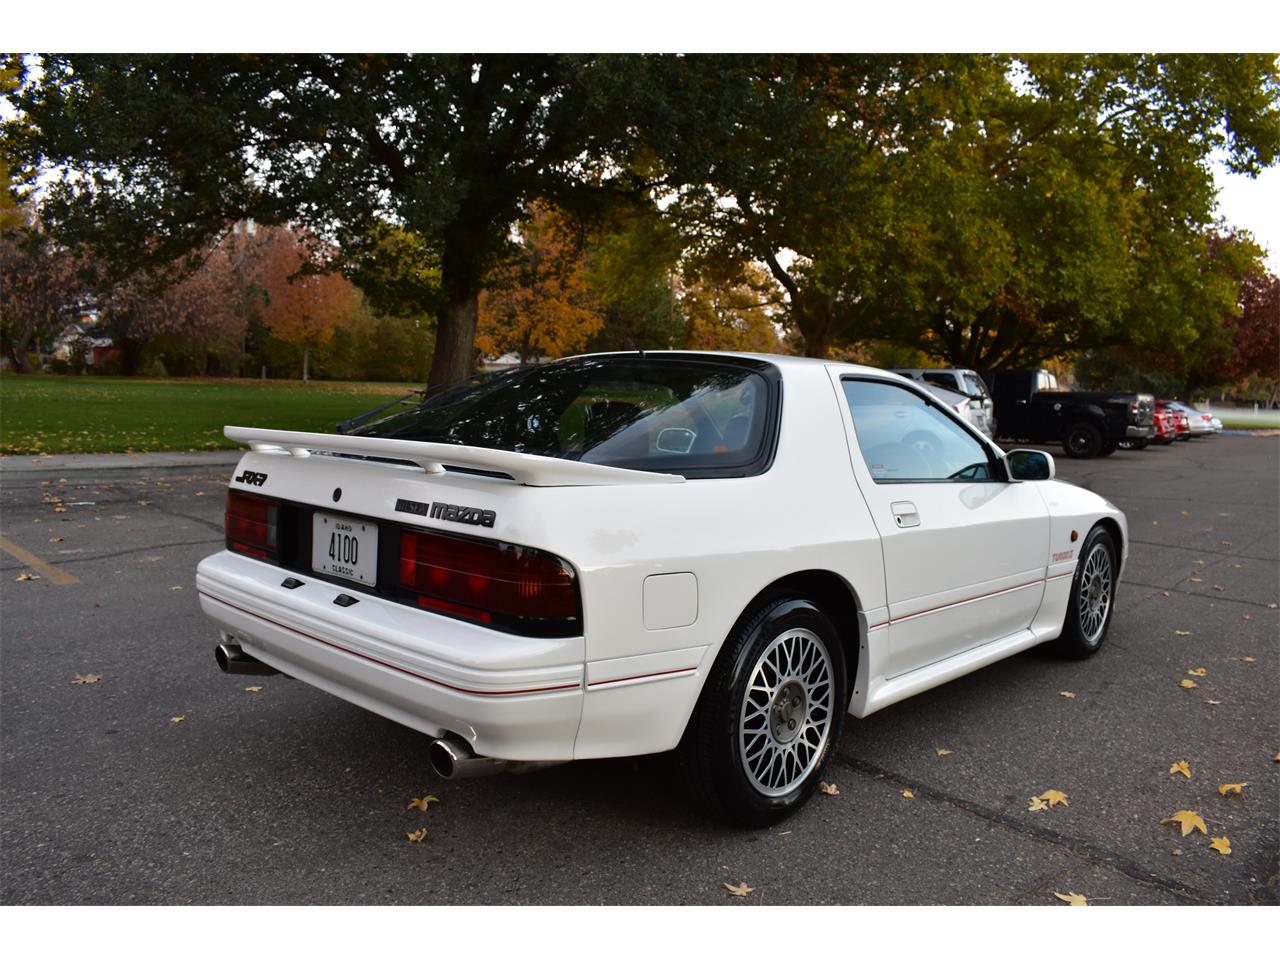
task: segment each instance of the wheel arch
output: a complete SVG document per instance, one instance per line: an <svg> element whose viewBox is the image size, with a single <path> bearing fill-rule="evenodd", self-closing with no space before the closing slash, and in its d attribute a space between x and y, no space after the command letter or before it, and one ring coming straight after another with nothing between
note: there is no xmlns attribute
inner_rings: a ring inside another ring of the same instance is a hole
<svg viewBox="0 0 1280 960"><path fill-rule="evenodd" d="M829 570L816 568L792 572L775 580L759 590L745 606L726 635L730 636L765 603L782 596L799 595L811 600L833 621L839 635L846 665L847 689L851 694L854 690L859 660L865 642L867 626L861 602L854 587L841 575Z"/></svg>

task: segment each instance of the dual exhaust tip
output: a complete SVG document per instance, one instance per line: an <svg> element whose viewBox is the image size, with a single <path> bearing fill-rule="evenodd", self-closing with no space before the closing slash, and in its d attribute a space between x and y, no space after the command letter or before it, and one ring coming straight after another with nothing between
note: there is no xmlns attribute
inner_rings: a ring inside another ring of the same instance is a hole
<svg viewBox="0 0 1280 960"><path fill-rule="evenodd" d="M476 755L467 742L452 733L432 741L428 749L429 760L434 771L444 779L465 779L495 775L505 772L521 774L567 761L513 761ZM220 669L227 674L268 676L277 675L280 671L245 652L238 643L220 643L215 650L215 658Z"/></svg>

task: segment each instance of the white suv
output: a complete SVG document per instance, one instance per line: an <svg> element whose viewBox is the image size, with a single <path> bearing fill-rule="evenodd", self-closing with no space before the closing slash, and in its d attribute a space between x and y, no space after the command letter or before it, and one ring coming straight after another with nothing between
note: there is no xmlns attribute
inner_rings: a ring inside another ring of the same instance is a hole
<svg viewBox="0 0 1280 960"><path fill-rule="evenodd" d="M958 368L915 369L903 368L892 368L893 372L917 381L937 386L966 395L971 401L966 411L961 414L987 437L995 437L995 422L993 402L982 378L973 370Z"/></svg>

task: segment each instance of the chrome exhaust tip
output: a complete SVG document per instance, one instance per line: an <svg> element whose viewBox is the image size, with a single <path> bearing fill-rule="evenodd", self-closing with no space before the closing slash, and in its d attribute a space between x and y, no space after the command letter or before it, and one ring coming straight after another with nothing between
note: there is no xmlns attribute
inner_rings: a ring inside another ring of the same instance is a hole
<svg viewBox="0 0 1280 960"><path fill-rule="evenodd" d="M428 751L431 765L436 774L445 779L456 780L496 775L503 772L524 773L550 766L555 766L568 761L513 761L488 757L477 756L466 741L452 733L443 737L433 740Z"/></svg>
<svg viewBox="0 0 1280 960"><path fill-rule="evenodd" d="M228 674L269 676L278 674L280 671L257 659L244 651L239 644L233 643L218 644L215 650L215 658L219 667L223 672Z"/></svg>

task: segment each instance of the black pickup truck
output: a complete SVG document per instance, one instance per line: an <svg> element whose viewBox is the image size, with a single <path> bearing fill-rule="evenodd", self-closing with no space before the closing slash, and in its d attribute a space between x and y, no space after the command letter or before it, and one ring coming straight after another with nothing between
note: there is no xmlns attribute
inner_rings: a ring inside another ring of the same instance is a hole
<svg viewBox="0 0 1280 960"><path fill-rule="evenodd" d="M1054 375L1043 369L1033 370L994 370L981 373L994 400L995 436L1023 442L1061 443L1067 457L1084 458L1110 455L1122 441L1136 448L1145 447L1154 435L1154 396L1145 393L1129 394L1097 391L1091 392L1059 390Z"/></svg>

